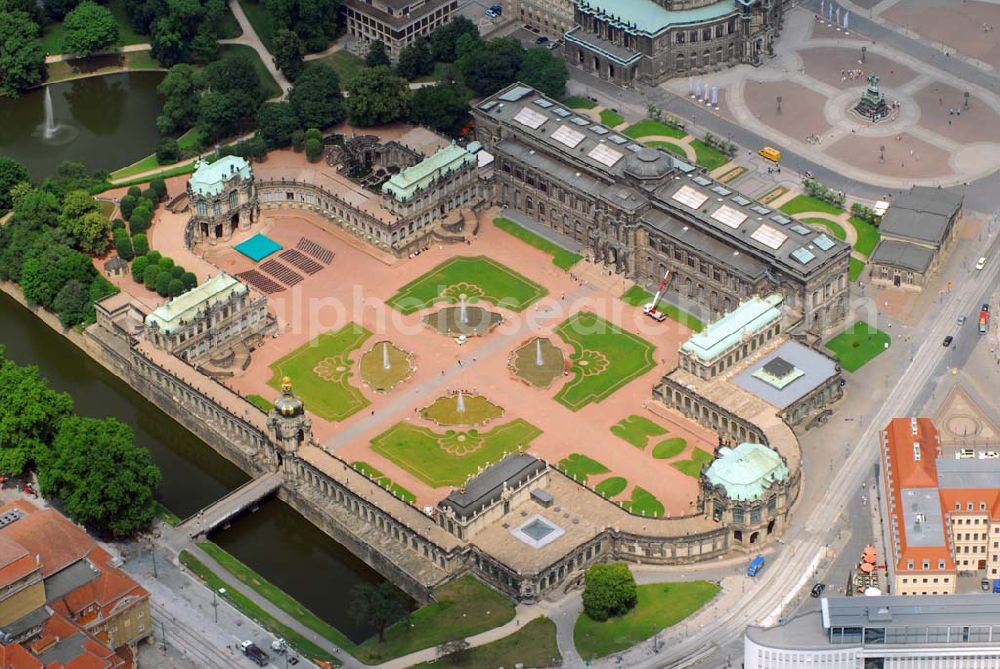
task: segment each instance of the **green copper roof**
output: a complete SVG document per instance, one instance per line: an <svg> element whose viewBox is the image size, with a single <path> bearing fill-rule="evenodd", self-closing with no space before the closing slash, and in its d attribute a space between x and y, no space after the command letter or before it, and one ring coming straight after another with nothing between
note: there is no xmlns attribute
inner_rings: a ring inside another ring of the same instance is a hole
<svg viewBox="0 0 1000 669"><path fill-rule="evenodd" d="M602 15L617 27L628 28L633 32L654 35L672 26L699 23L720 18L736 11L736 0L721 0L702 7L682 10L669 10L650 0L576 0L576 5Z"/></svg>
<svg viewBox="0 0 1000 669"><path fill-rule="evenodd" d="M246 286L228 274L220 273L199 286L179 296L169 300L146 317L145 322L147 326L156 325L165 333L173 332L192 320L199 311L213 304L227 299L234 294L243 294L247 292Z"/></svg>
<svg viewBox="0 0 1000 669"><path fill-rule="evenodd" d="M226 156L209 165L202 160L197 163L196 169L189 181L192 192L204 195L216 195L222 192L224 182L238 173L241 179L251 178L252 172L249 163L243 158L236 156Z"/></svg>
<svg viewBox="0 0 1000 669"><path fill-rule="evenodd" d="M466 164L477 162L474 153L453 143L436 152L416 165L405 169L394 175L382 186L383 193L390 194L398 201L404 202L412 198L417 190L425 188L439 176L458 169Z"/></svg>
<svg viewBox="0 0 1000 669"><path fill-rule="evenodd" d="M762 444L750 443L742 443L737 448L721 447L718 456L709 467L706 473L707 480L713 485L723 485L730 500L753 500L761 498L772 483L786 480L789 475L788 469L776 451Z"/></svg>
<svg viewBox="0 0 1000 669"><path fill-rule="evenodd" d="M740 341L744 335L752 335L766 328L780 318L781 313L778 307L784 299L779 295L774 294L764 298L754 298L742 303L732 312L707 326L703 331L692 336L681 347L682 351L695 354L702 360L711 361Z"/></svg>

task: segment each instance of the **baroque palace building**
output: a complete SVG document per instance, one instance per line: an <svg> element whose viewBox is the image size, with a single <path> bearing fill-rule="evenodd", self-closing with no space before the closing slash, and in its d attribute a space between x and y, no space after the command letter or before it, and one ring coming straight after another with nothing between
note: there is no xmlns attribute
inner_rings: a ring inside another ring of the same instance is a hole
<svg viewBox="0 0 1000 669"><path fill-rule="evenodd" d="M786 2L782 0L574 0L574 27L566 32L565 56L569 64L619 85L630 85L637 81L653 85L673 77L706 73L743 63L759 66L765 57L773 55L773 45L782 26Z"/></svg>
<svg viewBox="0 0 1000 669"><path fill-rule="evenodd" d="M840 326L847 315L849 246L708 178L696 168L660 150L646 147L580 115L526 86L514 84L473 106L479 140L494 157L494 200L586 246L594 259L642 285L655 286L669 270L668 289L700 304L716 319L753 295L779 294L793 326L800 321L803 328L818 333Z"/></svg>

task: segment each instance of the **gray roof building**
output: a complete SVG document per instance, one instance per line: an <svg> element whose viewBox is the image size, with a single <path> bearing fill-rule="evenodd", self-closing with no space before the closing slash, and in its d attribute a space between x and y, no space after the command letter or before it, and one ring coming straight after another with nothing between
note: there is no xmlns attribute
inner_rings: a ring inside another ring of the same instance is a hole
<svg viewBox="0 0 1000 669"><path fill-rule="evenodd" d="M964 198L964 193L951 189L914 186L911 190L898 196L894 201L881 221L880 230L883 236L890 236L928 243L937 246L942 243L962 206Z"/></svg>
<svg viewBox="0 0 1000 669"><path fill-rule="evenodd" d="M932 264L934 257L934 251L926 247L904 242L882 239L871 256L870 261L877 264L883 264L920 273L926 272Z"/></svg>
<svg viewBox="0 0 1000 669"><path fill-rule="evenodd" d="M796 341L788 341L777 349L759 360L732 379L734 383L780 409L785 409L815 389L824 385L833 377L840 377L834 360Z"/></svg>
<svg viewBox="0 0 1000 669"><path fill-rule="evenodd" d="M452 511L457 518L467 520L500 500L505 489L516 489L545 470L546 466L544 462L528 454L519 453L509 455L470 480L463 489L452 491L438 506L445 510Z"/></svg>

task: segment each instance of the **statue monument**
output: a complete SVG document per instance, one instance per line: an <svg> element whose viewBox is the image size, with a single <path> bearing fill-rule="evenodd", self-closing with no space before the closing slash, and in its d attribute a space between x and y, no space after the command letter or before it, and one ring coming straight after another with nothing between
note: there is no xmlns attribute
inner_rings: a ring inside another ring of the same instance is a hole
<svg viewBox="0 0 1000 669"><path fill-rule="evenodd" d="M889 107L886 102L884 94L880 91L879 82L879 77L873 73L867 77L868 82L867 86L854 110L859 115L873 122L877 122L889 117Z"/></svg>

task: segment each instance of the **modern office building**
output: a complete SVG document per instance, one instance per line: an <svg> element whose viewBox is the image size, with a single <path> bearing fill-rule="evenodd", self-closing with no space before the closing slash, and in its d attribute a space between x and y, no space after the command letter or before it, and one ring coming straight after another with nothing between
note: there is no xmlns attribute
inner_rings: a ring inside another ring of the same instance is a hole
<svg viewBox="0 0 1000 669"><path fill-rule="evenodd" d="M825 597L821 599L819 609L802 614L773 627L749 627L745 633L743 666L747 669L799 669L806 667L829 669L993 669L1000 666L1000 596L972 594L944 596L923 595L914 597L892 596Z"/></svg>
<svg viewBox="0 0 1000 669"><path fill-rule="evenodd" d="M378 41L384 42L388 54L395 62L401 50L421 38L428 37L435 28L450 21L458 7L458 0L345 0L346 32L366 45Z"/></svg>
<svg viewBox="0 0 1000 669"><path fill-rule="evenodd" d="M582 116L523 84L514 84L473 106L479 140L494 157L494 200L586 246L594 260L644 286L656 286L669 270L667 289L700 304L712 320L727 313L755 295L780 295L787 319L801 329L820 332L840 326L846 315L850 247L701 174L699 170L663 151L644 146Z"/></svg>
<svg viewBox="0 0 1000 669"><path fill-rule="evenodd" d="M673 77L695 75L714 71L742 63L757 65L773 53L774 43L782 27L786 1L782 0L575 0L574 27L566 32L565 56L569 64L614 83L627 86L637 82L654 85Z"/></svg>

